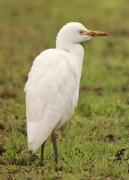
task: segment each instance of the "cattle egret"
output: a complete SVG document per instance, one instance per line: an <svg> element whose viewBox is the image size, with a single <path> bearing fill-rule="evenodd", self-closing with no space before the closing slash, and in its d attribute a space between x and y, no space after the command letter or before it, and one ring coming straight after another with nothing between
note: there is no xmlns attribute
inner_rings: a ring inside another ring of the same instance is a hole
<svg viewBox="0 0 129 180"><path fill-rule="evenodd" d="M56 40L56 48L46 50L42 52L38 55L34 61L31 69L28 76L28 80L25 85L26 97L26 104L27 126L28 146L29 150L36 151L41 145L41 162L43 162L44 156L44 149L46 140L51 133L52 137L52 141L54 150L55 160L56 164L58 161L58 156L56 138L56 130L66 122L70 117L73 113L77 105L79 93L79 88L82 69L84 53L84 50L81 44L83 42L91 39L92 37L109 35L109 33L97 31L89 30L80 23L76 22L70 22L63 26L57 35Z"/></svg>

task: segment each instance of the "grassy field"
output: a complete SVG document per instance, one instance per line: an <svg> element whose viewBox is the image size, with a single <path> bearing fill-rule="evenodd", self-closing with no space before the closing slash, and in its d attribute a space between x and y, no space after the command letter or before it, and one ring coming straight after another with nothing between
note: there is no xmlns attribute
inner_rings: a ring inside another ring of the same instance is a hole
<svg viewBox="0 0 129 180"><path fill-rule="evenodd" d="M16 0L0 0L0 179L3 180L50 180L124 180L129 179L129 39L129 25L128 21L129 11L128 9L129 5L129 0L115 0L105 1L99 0L95 1L85 0L72 0L68 1L54 0L36 0L38 1L24 0L20 1ZM25 95L23 91L25 82L32 63L36 55L45 49L55 46L55 37L58 30L62 25L70 21L77 21L81 22L91 29L101 30L111 32L113 36L101 38L97 38L84 45L85 53L84 65L81 82L79 105L73 117L59 130L58 139L60 157L58 167L53 162L53 151L50 139L47 142L45 154L46 159L44 168L39 166L40 158L39 160L40 151L33 154L27 151L26 130L25 104L24 99Z"/></svg>

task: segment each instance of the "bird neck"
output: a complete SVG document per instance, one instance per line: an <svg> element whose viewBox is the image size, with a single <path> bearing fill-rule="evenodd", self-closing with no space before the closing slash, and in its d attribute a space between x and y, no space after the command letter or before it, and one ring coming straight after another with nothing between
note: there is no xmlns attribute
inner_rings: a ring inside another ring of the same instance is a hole
<svg viewBox="0 0 129 180"><path fill-rule="evenodd" d="M76 57L74 58L78 58L83 60L84 54L84 50L81 44L77 43L68 43L64 41L61 41L57 39L56 44L56 48L62 49L70 53L74 56Z"/></svg>
<svg viewBox="0 0 129 180"><path fill-rule="evenodd" d="M72 68L74 67L73 71L76 73L77 77L77 80L79 84L80 80L82 69L84 54L84 49L81 44L76 44L64 43L64 42L62 43L57 41L56 44L56 48L62 49L69 53L70 57L71 55L71 59L69 63L70 64L72 64Z"/></svg>

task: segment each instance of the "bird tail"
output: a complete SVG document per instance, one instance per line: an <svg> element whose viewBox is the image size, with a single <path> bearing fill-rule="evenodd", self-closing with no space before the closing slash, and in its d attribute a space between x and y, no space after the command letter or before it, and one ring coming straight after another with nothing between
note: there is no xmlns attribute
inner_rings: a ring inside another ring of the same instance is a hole
<svg viewBox="0 0 129 180"><path fill-rule="evenodd" d="M41 121L33 122L28 121L27 124L27 128L28 144L28 149L33 151L34 152L41 146L48 137L53 130L54 130L54 126L50 126L50 124L48 129L47 124L45 126L44 122Z"/></svg>

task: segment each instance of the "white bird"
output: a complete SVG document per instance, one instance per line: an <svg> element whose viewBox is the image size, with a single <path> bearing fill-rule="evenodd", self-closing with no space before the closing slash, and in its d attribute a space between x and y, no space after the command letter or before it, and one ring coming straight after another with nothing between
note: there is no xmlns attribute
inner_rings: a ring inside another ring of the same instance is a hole
<svg viewBox="0 0 129 180"><path fill-rule="evenodd" d="M26 106L27 126L28 146L29 150L36 151L41 145L41 162L43 162L44 154L44 148L46 140L51 133L52 135L52 139L54 150L55 158L55 162L58 163L58 158L56 138L56 130L66 122L70 117L73 113L77 105L78 101L80 80L81 76L84 54L84 50L81 44L83 42L89 40L94 36L100 36L109 35L109 33L102 32L89 30L80 23L76 22L70 22L63 26L57 35L56 40L56 48L50 49L45 50L38 55L34 61L31 69L28 76L28 80L25 85L26 97Z"/></svg>

